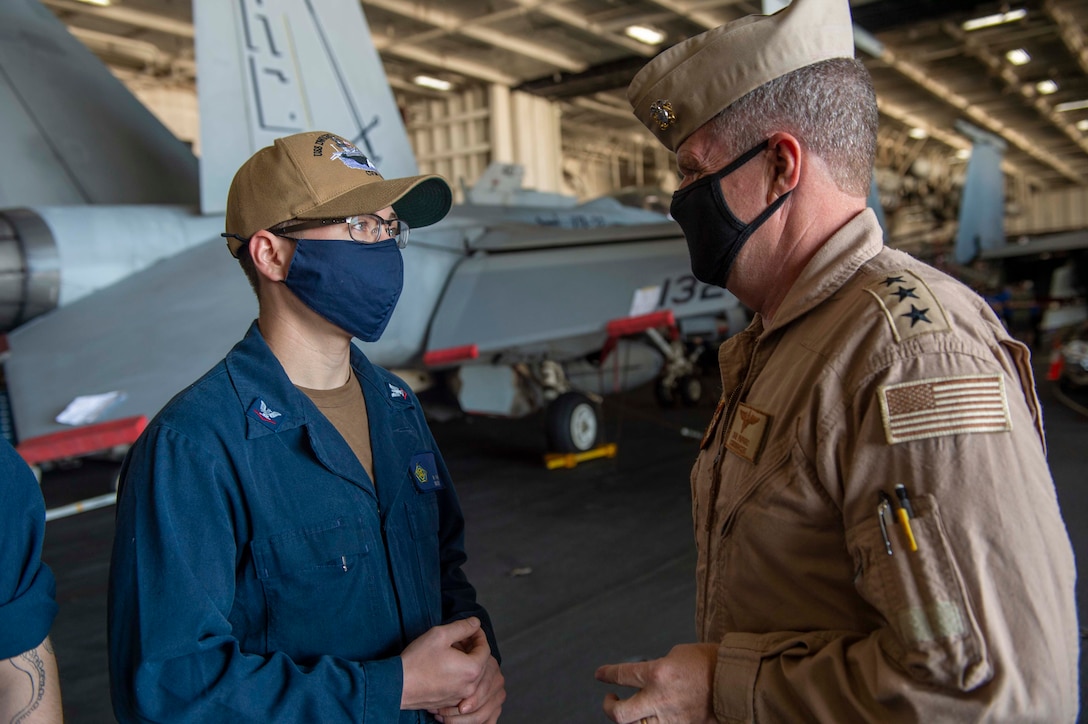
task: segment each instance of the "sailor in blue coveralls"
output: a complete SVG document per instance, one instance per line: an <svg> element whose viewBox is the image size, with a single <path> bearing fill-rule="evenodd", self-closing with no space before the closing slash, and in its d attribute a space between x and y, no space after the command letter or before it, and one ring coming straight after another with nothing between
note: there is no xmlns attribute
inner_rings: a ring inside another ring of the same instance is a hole
<svg viewBox="0 0 1088 724"><path fill-rule="evenodd" d="M400 252L410 227L432 225L450 210L451 190L437 175L385 181L359 150L333 133L303 133L281 139L254 155L236 174L229 196L226 224L228 245L257 291L261 312L246 336L219 364L165 407L133 447L122 469L110 582L109 623L111 695L118 720L226 722L442 722L472 724L497 721L505 695L492 626L464 574L463 517L450 477L415 396L402 380L369 362L350 340L375 341L384 329L400 294L404 274Z"/></svg>
<svg viewBox="0 0 1088 724"><path fill-rule="evenodd" d="M48 635L58 609L55 600L55 580L51 570L40 559L45 527L45 508L39 485L27 465L6 440L0 437L0 721L30 724L61 721L61 702L56 660Z"/></svg>

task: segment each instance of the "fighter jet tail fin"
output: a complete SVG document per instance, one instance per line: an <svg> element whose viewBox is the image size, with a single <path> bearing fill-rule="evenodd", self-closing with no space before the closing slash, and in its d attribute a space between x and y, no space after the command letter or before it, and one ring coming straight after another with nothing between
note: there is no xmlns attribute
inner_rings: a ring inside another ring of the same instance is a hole
<svg viewBox="0 0 1088 724"><path fill-rule="evenodd" d="M1005 245L1004 218L1005 213L1004 178L1001 166L1006 145L1003 140L962 121L956 121L956 129L973 140L973 144L963 188L954 248L956 263L968 264L983 252L1000 248Z"/></svg>
<svg viewBox="0 0 1088 724"><path fill-rule="evenodd" d="M192 152L171 134L39 0L3 0L0 4L0 150L4 171L0 176L0 207L85 204L195 204L197 199L198 166Z"/></svg>
<svg viewBox="0 0 1088 724"><path fill-rule="evenodd" d="M408 137L365 17L357 0L193 0L201 115L201 205L204 213L223 213L230 182L236 169L258 149L272 144L275 138L309 130L327 130L351 139L387 179L419 173Z"/></svg>

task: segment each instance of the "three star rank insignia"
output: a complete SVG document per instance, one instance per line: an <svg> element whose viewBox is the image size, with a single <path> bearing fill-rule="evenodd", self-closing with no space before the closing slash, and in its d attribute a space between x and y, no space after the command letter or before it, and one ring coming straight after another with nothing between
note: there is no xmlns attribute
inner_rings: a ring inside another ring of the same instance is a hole
<svg viewBox="0 0 1088 724"><path fill-rule="evenodd" d="M925 333L944 332L950 330L950 324L942 307L928 287L921 279L911 272L905 270L884 275L866 287L866 291L877 300L897 342Z"/></svg>

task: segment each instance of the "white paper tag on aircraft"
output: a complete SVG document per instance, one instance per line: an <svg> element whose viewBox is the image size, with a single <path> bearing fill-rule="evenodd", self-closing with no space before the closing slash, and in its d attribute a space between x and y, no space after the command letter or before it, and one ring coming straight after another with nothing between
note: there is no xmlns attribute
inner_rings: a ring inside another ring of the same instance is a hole
<svg viewBox="0 0 1088 724"><path fill-rule="evenodd" d="M640 288L636 290L633 296L630 312L628 316L633 317L647 314L656 311L661 291L660 285L654 285Z"/></svg>
<svg viewBox="0 0 1088 724"><path fill-rule="evenodd" d="M119 391L114 391L95 395L78 396L70 402L66 408L55 418L56 422L73 426L92 423L99 419L107 410L125 399L126 393Z"/></svg>

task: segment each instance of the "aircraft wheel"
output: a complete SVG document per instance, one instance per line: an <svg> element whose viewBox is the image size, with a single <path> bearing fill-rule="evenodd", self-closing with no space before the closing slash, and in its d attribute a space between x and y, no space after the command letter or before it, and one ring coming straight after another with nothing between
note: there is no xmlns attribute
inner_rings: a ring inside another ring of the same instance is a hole
<svg viewBox="0 0 1088 724"><path fill-rule="evenodd" d="M664 378L659 378L655 381L654 388L654 397L661 408L671 408L676 405L678 398L678 390L675 384L671 385L665 382Z"/></svg>
<svg viewBox="0 0 1088 724"><path fill-rule="evenodd" d="M701 401L703 392L703 386L699 377L692 375L687 375L678 380L678 396L685 406L694 407Z"/></svg>
<svg viewBox="0 0 1088 724"><path fill-rule="evenodd" d="M549 447L553 452L582 452L592 449L597 445L601 430L600 418L596 407L590 399L583 394L576 392L568 392L559 396L548 408L547 416Z"/></svg>

